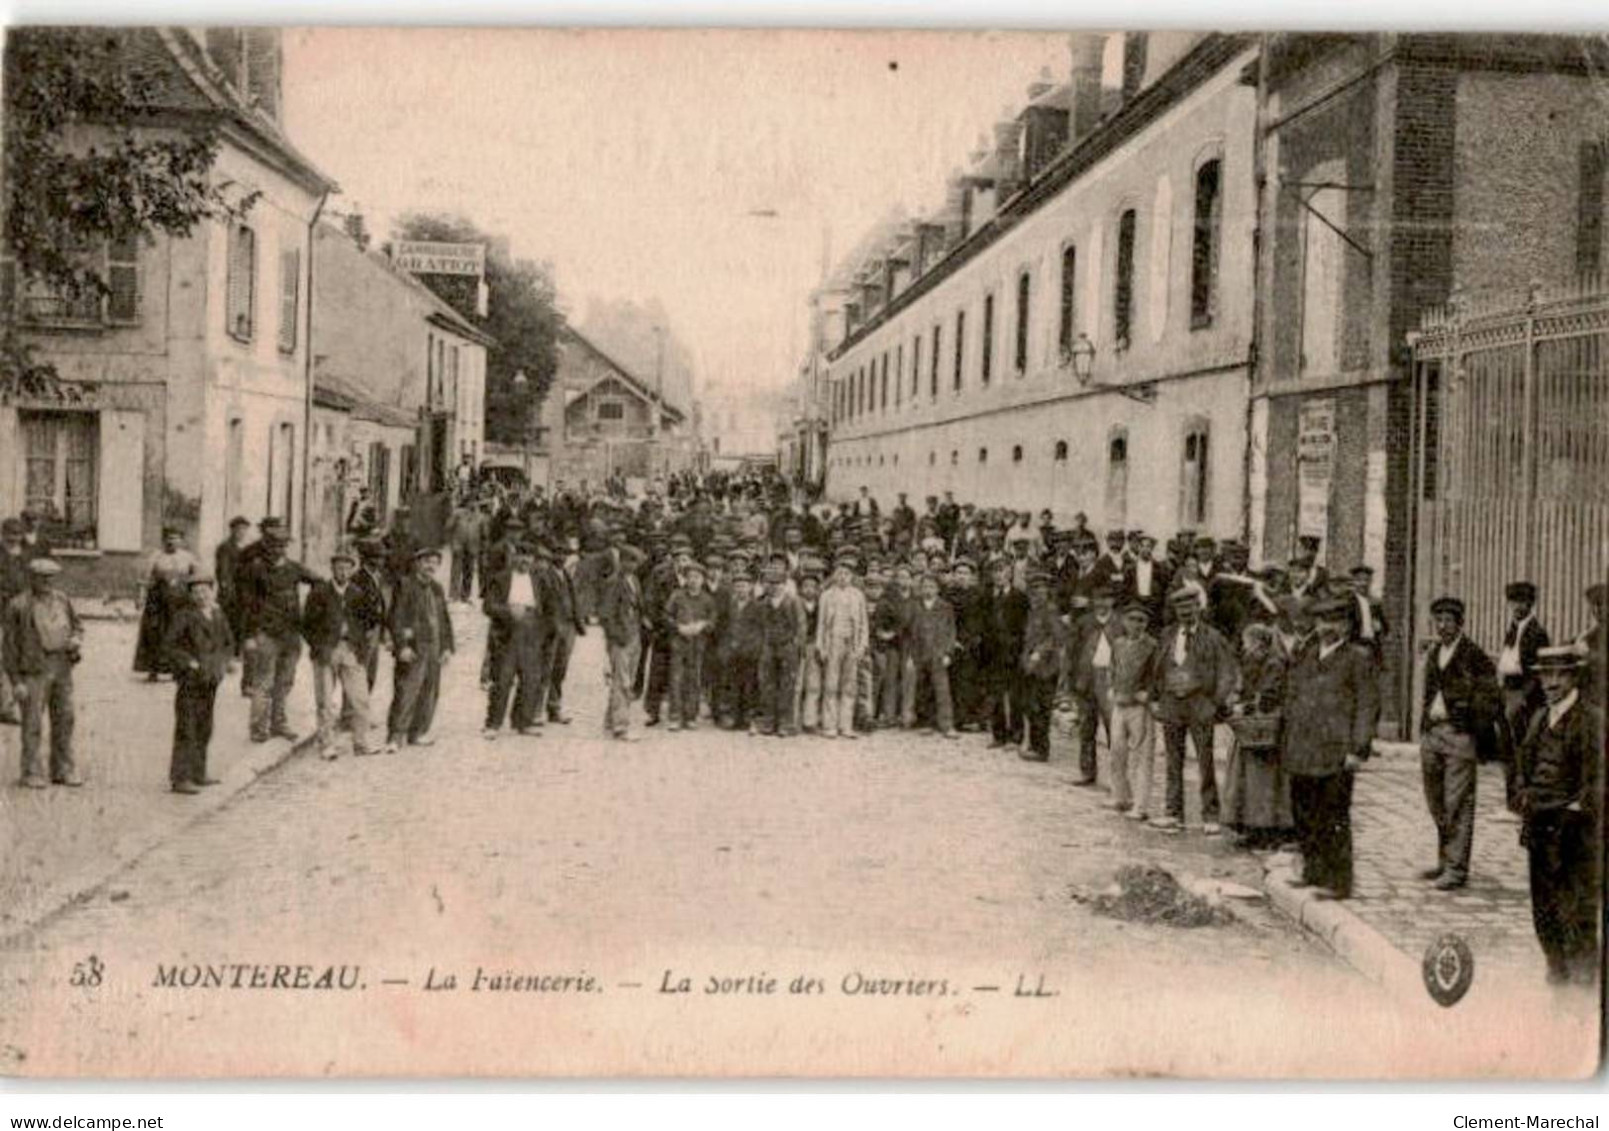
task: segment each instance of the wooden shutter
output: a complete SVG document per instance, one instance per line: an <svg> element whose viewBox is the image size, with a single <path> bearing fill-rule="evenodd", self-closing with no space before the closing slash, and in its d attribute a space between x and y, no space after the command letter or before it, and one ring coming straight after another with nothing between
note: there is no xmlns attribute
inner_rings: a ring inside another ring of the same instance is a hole
<svg viewBox="0 0 1609 1131"><path fill-rule="evenodd" d="M228 248L228 262L226 314L226 332L239 340L250 341L254 332L255 232L245 225L236 225L231 230Z"/></svg>
<svg viewBox="0 0 1609 1131"><path fill-rule="evenodd" d="M22 509L22 476L21 471L23 455L16 409L0 404L0 515L15 515Z"/></svg>
<svg viewBox="0 0 1609 1131"><path fill-rule="evenodd" d="M100 413L97 512L97 547L107 551L136 552L142 549L145 415L139 411L104 410Z"/></svg>
<svg viewBox="0 0 1609 1131"><path fill-rule="evenodd" d="M280 304L278 338L278 347L284 353L294 353L297 348L299 317L300 248L293 248L280 251Z"/></svg>
<svg viewBox="0 0 1609 1131"><path fill-rule="evenodd" d="M107 280L110 290L106 306L106 321L117 324L132 324L140 321L142 300L138 240L136 236L122 240L110 241L107 252Z"/></svg>

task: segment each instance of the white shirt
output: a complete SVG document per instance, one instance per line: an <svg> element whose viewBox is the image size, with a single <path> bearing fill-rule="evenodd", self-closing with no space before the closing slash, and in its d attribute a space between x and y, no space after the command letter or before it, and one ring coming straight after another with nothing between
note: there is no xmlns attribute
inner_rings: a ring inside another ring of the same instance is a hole
<svg viewBox="0 0 1609 1131"><path fill-rule="evenodd" d="M1371 602L1367 596L1359 594L1354 597L1358 603L1360 620L1360 637L1365 640L1373 640L1375 636L1375 626L1373 620Z"/></svg>
<svg viewBox="0 0 1609 1131"><path fill-rule="evenodd" d="M1148 597L1152 595L1153 563L1150 559L1141 558L1136 564L1136 590L1139 596Z"/></svg>
<svg viewBox="0 0 1609 1131"><path fill-rule="evenodd" d="M1575 704L1579 698L1578 689L1572 689L1569 694L1557 703L1548 705L1548 729L1555 729L1562 718Z"/></svg>
<svg viewBox="0 0 1609 1131"><path fill-rule="evenodd" d="M1192 630L1181 627L1176 635L1173 657L1174 662L1181 665L1187 662L1188 654L1188 640Z"/></svg>
<svg viewBox="0 0 1609 1131"><path fill-rule="evenodd" d="M1318 651L1318 657L1321 661L1326 660L1338 650L1346 642L1344 640L1337 640L1327 645L1321 644Z"/></svg>
<svg viewBox="0 0 1609 1131"><path fill-rule="evenodd" d="M511 608L534 608L535 602L534 591L529 574L524 571L515 571L512 576L508 598L508 603Z"/></svg>
<svg viewBox="0 0 1609 1131"><path fill-rule="evenodd" d="M1437 660L1438 668L1444 671L1450 664L1456 652L1461 636L1449 644L1439 645L1437 653ZM1438 691L1429 708L1428 718L1433 721L1445 720L1449 717L1445 701L1442 693Z"/></svg>
<svg viewBox="0 0 1609 1131"><path fill-rule="evenodd" d="M1109 669L1111 664L1111 649L1108 636L1109 621L1098 621L1098 638L1092 660L1092 667Z"/></svg>
<svg viewBox="0 0 1609 1131"><path fill-rule="evenodd" d="M1534 618L1534 613L1514 624L1513 643L1504 647L1498 657L1496 668L1498 676L1520 676L1523 672L1520 655L1520 642L1528 623Z"/></svg>

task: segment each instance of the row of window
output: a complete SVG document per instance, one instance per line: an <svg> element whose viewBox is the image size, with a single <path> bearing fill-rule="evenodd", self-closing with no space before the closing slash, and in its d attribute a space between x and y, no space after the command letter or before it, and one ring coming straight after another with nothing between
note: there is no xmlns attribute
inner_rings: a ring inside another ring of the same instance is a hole
<svg viewBox="0 0 1609 1131"><path fill-rule="evenodd" d="M1189 423L1182 440L1179 469L1179 525L1190 527L1203 525L1209 521L1210 487L1209 441L1211 427L1204 419ZM1105 492L1108 514L1119 514L1126 507L1129 459L1128 429L1118 425L1107 439ZM874 467L872 454L837 456L828 460L831 466L846 469ZM1058 439L1051 449L1053 463L1064 464L1069 460L1069 443ZM1022 444L1013 444L1010 450L1010 463L1018 465L1025 461L1025 450ZM890 456L875 455L875 467L899 466L898 453ZM987 467L990 457L989 447L977 448L976 463ZM961 456L959 448L949 452L949 467L959 467ZM930 450L927 455L927 466L937 467L938 452Z"/></svg>
<svg viewBox="0 0 1609 1131"><path fill-rule="evenodd" d="M903 340L893 347L892 358L888 349L832 384L832 419L835 424L900 407L907 399L914 408L922 393L924 334L910 338L911 363L908 383ZM1195 178L1191 272L1191 328L1198 329L1212 325L1216 312L1222 207L1220 159L1211 159L1200 165ZM1112 339L1118 352L1129 348L1137 315L1137 294L1134 280L1138 226L1137 210L1129 207L1117 217L1112 301ZM1081 328L1077 299L1078 248L1068 243L1061 252L1057 321L1057 346L1061 359L1069 360ZM1024 377L1029 367L1033 286L1032 270L1024 269L1016 276L1014 330L1011 346L1012 371ZM983 297L979 357L979 383L986 388L994 378L996 297L992 290ZM964 386L967 311L956 311L950 343L949 374L952 392L959 393ZM935 322L927 338L927 399L938 400L945 327Z"/></svg>

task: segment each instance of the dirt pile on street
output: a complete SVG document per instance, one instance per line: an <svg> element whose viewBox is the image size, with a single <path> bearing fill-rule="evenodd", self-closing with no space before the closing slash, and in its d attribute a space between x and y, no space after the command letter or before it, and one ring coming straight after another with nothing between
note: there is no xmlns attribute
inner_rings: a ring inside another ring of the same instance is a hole
<svg viewBox="0 0 1609 1131"><path fill-rule="evenodd" d="M1225 925L1233 921L1233 915L1221 904L1188 890L1166 869L1153 865L1127 865L1118 870L1114 884L1085 901L1096 914L1125 921L1188 928Z"/></svg>

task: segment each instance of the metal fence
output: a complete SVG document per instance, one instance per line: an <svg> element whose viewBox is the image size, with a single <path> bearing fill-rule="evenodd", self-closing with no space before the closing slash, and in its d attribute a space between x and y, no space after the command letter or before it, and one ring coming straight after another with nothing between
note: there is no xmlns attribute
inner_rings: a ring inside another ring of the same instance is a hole
<svg viewBox="0 0 1609 1131"><path fill-rule="evenodd" d="M1540 587L1538 617L1558 642L1572 638L1587 626L1583 589L1605 577L1609 564L1609 290L1601 278L1585 278L1551 289L1534 284L1527 294L1463 299L1428 313L1411 341L1416 365L1416 545L1413 586L1419 640L1428 639L1427 608L1432 597L1444 593L1463 597L1469 609L1467 628L1472 638L1488 649L1500 648L1506 621L1504 586L1524 578Z"/></svg>

